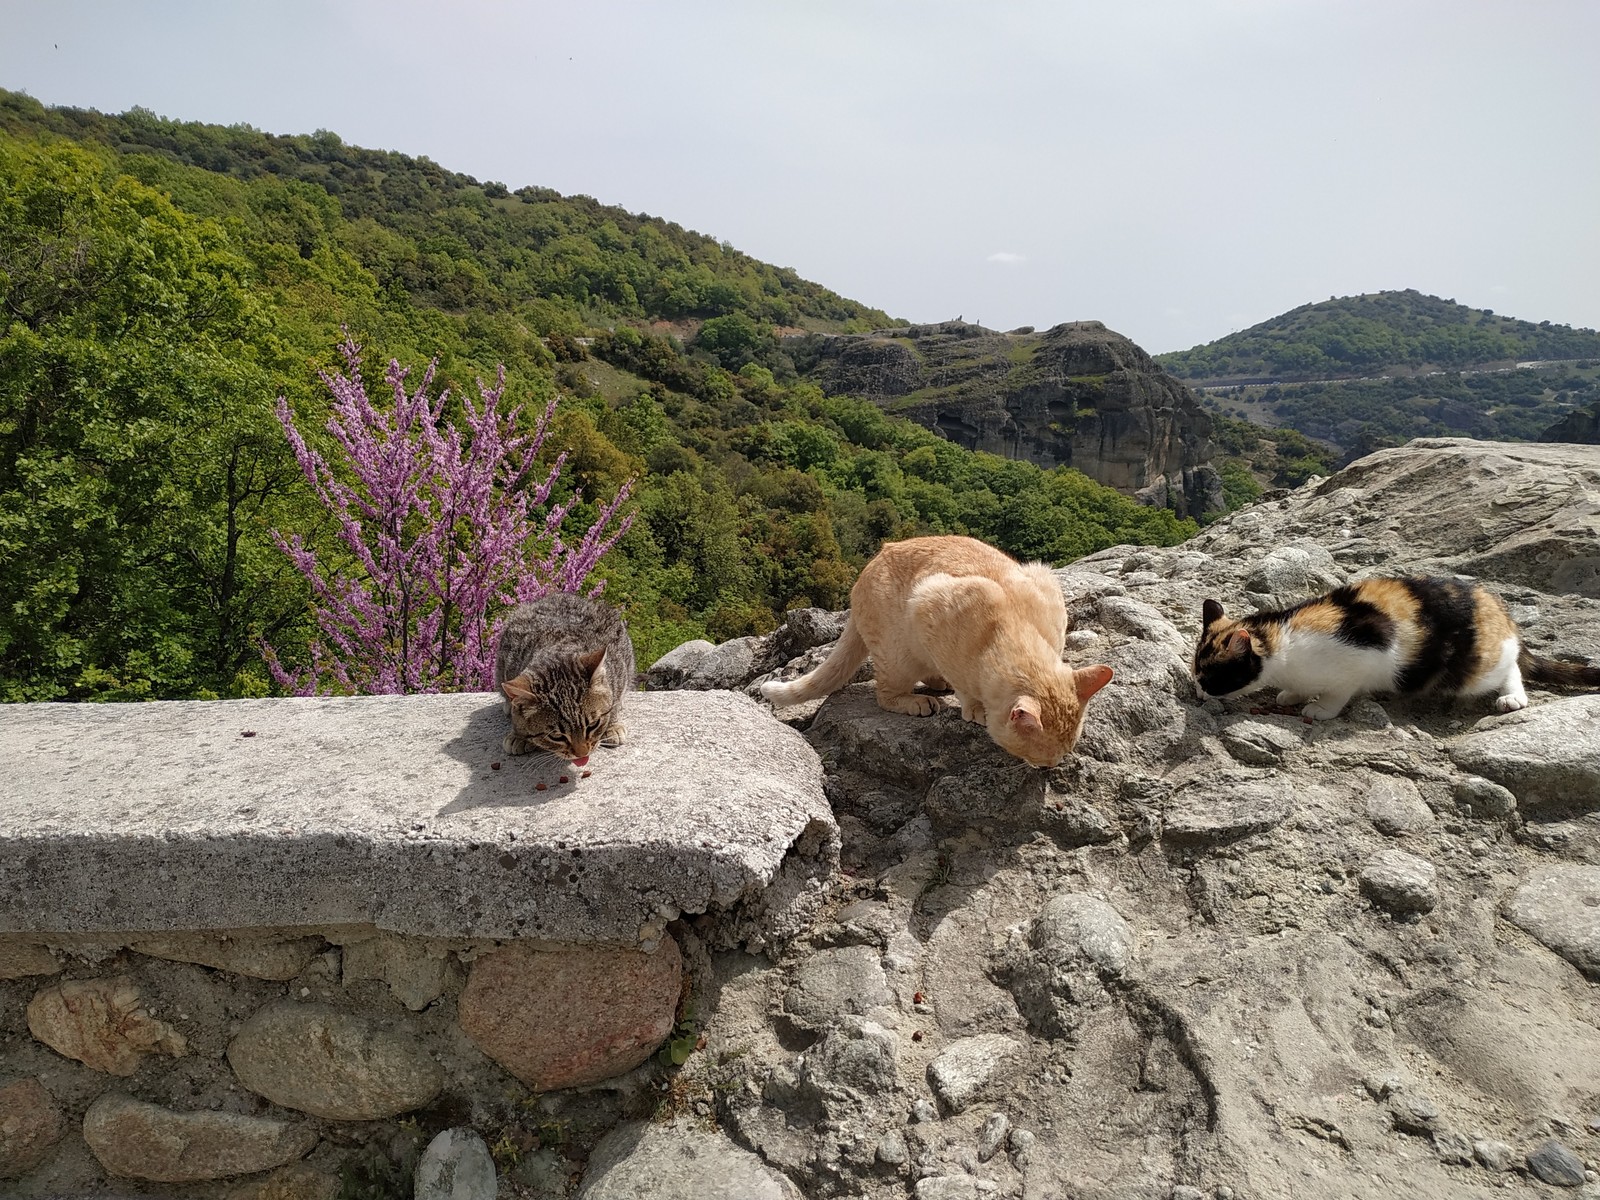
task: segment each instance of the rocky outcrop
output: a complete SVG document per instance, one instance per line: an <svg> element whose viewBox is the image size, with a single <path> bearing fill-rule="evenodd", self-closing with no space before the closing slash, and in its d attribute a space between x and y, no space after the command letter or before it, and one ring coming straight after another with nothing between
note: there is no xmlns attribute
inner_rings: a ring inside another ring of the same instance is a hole
<svg viewBox="0 0 1600 1200"><path fill-rule="evenodd" d="M828 392L861 396L928 427L963 446L1050 466L1067 466L1148 503L1175 508L1182 516L1222 510L1220 479L1209 465L1211 421L1186 386L1165 372L1137 345L1094 320L1061 324L1043 333L999 333L957 321L864 334L814 339L796 357Z"/></svg>
<svg viewBox="0 0 1600 1200"><path fill-rule="evenodd" d="M1357 699L1339 719L1312 724L1254 698L1200 700L1187 667L1206 597L1243 612L1376 571L1472 571L1496 588L1541 653L1600 659L1600 594L1586 565L1600 552L1600 450L1428 440L1368 457L1335 477L1249 507L1173 549L1115 547L1058 572L1072 618L1068 659L1110 663L1117 678L1092 701L1076 755L1055 772L1036 772L1010 760L952 710L923 720L877 710L869 687L856 683L813 708L779 711L818 748L843 836L842 875L821 918L770 967L719 956L700 978L696 1000L714 1009L676 1087L701 1097L733 1140L785 1171L808 1196L1343 1197L1386 1191L1427 1200L1498 1195L1504 1186L1555 1183L1593 1189L1600 1148L1600 993L1594 986L1600 857L1600 730L1589 698L1535 691L1525 713L1501 715L1474 701ZM741 656L759 666L772 647L758 638ZM778 671L791 675L826 650L819 646Z"/></svg>
<svg viewBox="0 0 1600 1200"><path fill-rule="evenodd" d="M1591 405L1586 407L1575 409L1540 434L1539 442L1546 443L1600 444L1600 405Z"/></svg>

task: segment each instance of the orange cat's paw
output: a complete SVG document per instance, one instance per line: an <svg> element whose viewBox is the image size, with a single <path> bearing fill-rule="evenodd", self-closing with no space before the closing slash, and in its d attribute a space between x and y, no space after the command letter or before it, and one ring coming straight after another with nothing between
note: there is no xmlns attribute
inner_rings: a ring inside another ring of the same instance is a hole
<svg viewBox="0 0 1600 1200"><path fill-rule="evenodd" d="M974 723L981 724L986 724L986 711L981 702L973 701L962 706L961 715L964 720Z"/></svg>
<svg viewBox="0 0 1600 1200"><path fill-rule="evenodd" d="M911 695L896 697L879 697L879 705L886 710L919 717L931 716L943 706L937 698L924 695Z"/></svg>

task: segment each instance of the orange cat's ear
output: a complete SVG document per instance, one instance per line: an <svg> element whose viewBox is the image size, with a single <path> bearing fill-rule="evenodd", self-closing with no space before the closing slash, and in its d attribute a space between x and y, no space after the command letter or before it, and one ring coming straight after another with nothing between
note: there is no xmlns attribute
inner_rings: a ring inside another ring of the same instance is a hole
<svg viewBox="0 0 1600 1200"><path fill-rule="evenodd" d="M519 676L502 682L501 689L506 698L514 703L529 701L533 698L531 689L525 677Z"/></svg>
<svg viewBox="0 0 1600 1200"><path fill-rule="evenodd" d="M1009 723L1013 729L1023 732L1034 733L1041 732L1043 727L1040 718L1040 708L1037 700L1030 696L1019 696L1009 714Z"/></svg>
<svg viewBox="0 0 1600 1200"><path fill-rule="evenodd" d="M583 654L578 657L578 665L585 675L592 679L602 664L606 652L602 649Z"/></svg>
<svg viewBox="0 0 1600 1200"><path fill-rule="evenodd" d="M1217 601L1213 599L1206 599L1203 605L1203 627L1208 628L1224 615L1223 606Z"/></svg>
<svg viewBox="0 0 1600 1200"><path fill-rule="evenodd" d="M1110 682L1113 677L1113 670L1107 665L1095 665L1075 670L1073 674L1076 693L1080 703L1085 702Z"/></svg>

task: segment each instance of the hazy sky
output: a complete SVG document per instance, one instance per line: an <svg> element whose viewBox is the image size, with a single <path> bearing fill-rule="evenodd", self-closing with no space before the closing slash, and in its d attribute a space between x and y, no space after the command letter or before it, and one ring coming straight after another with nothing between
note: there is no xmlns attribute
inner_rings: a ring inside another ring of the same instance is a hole
<svg viewBox="0 0 1600 1200"><path fill-rule="evenodd" d="M960 316L999 328L1098 318L1155 352L1188 347L1328 295L1410 287L1529 319L1600 327L1600 4L1589 0L1059 0L1040 3L830 0L488 2L116 2L0 0L0 85L55 103L119 112L140 104L163 115L291 133L330 128L351 143L424 155L484 180L548 186L672 219L895 315L921 321Z"/></svg>

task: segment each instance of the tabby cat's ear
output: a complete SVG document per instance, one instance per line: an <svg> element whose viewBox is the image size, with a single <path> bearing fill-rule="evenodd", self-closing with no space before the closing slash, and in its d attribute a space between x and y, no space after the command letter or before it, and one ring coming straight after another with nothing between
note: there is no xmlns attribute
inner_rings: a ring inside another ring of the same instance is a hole
<svg viewBox="0 0 1600 1200"><path fill-rule="evenodd" d="M506 698L514 703L532 701L532 691L526 676L518 676L502 682L501 689Z"/></svg>
<svg viewBox="0 0 1600 1200"><path fill-rule="evenodd" d="M1024 695L1017 698L1009 714L1009 723L1012 728L1020 731L1034 733L1042 731L1043 727L1040 718L1040 709L1037 699Z"/></svg>
<svg viewBox="0 0 1600 1200"><path fill-rule="evenodd" d="M1110 682L1113 677L1113 670L1107 665L1095 665L1075 670L1073 676L1076 693L1080 703L1085 702Z"/></svg>
<svg viewBox="0 0 1600 1200"><path fill-rule="evenodd" d="M1224 614L1223 606L1217 601L1213 599L1206 599L1203 605L1203 625L1207 627L1219 620Z"/></svg>
<svg viewBox="0 0 1600 1200"><path fill-rule="evenodd" d="M578 664L584 675L592 680L601 667L605 656L605 650L601 649L579 655L577 659Z"/></svg>

